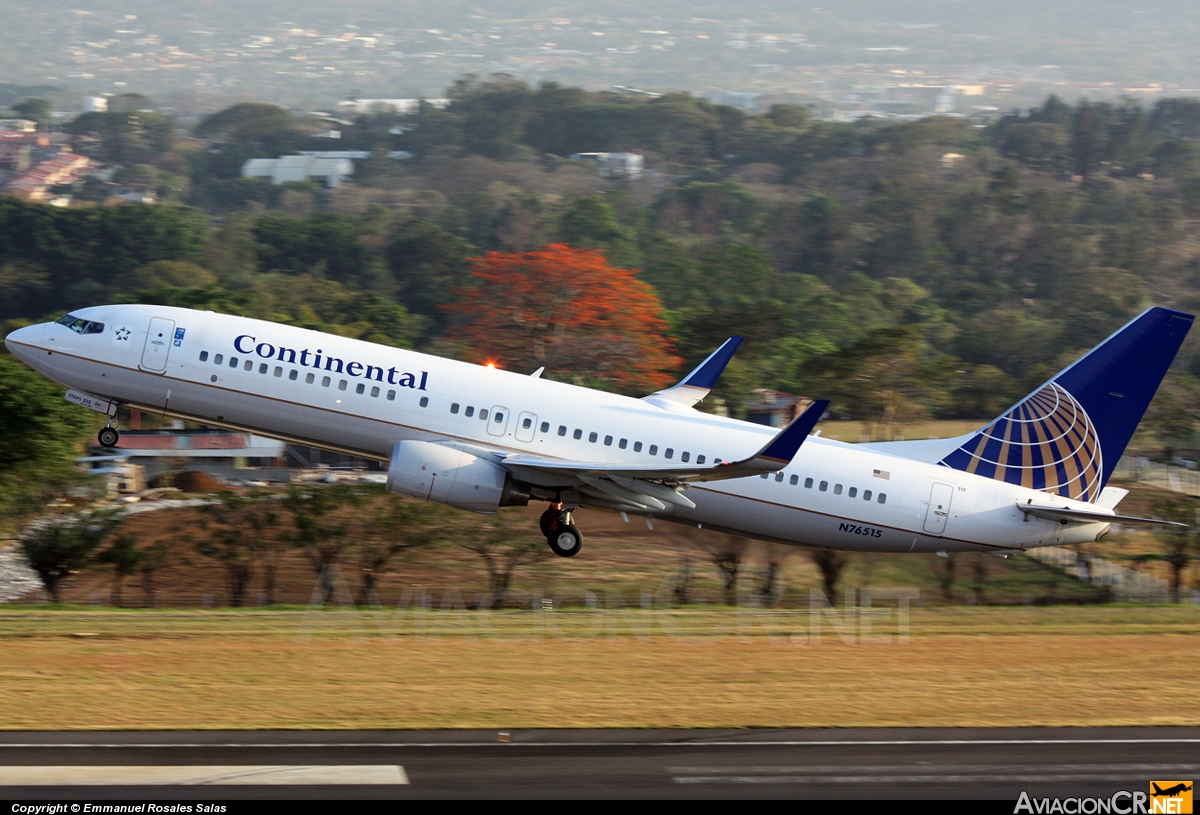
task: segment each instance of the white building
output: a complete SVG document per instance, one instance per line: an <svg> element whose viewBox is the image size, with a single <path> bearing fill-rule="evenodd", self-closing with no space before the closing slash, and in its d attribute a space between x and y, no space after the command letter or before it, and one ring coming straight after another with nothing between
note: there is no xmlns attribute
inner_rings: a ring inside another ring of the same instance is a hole
<svg viewBox="0 0 1200 815"><path fill-rule="evenodd" d="M608 178L639 179L643 172L644 158L641 154L630 153L586 152L573 154L569 157L573 160L586 160L595 162L598 166L600 176Z"/></svg>
<svg viewBox="0 0 1200 815"><path fill-rule="evenodd" d="M83 99L82 112L86 113L91 112L106 112L108 109L108 99L104 97L94 96L90 96Z"/></svg>
<svg viewBox="0 0 1200 815"><path fill-rule="evenodd" d="M397 113L405 115L417 112L420 102L424 101L432 106L445 109L451 102L449 98L424 99L407 98L409 99L366 99L346 100L336 103L336 108L340 114L353 115L393 110Z"/></svg>
<svg viewBox="0 0 1200 815"><path fill-rule="evenodd" d="M242 177L257 177L266 178L276 185L292 182L309 180L320 181L330 188L337 187L354 172L354 164L347 158L324 158L308 155L293 155L272 159L250 159L244 163L241 173Z"/></svg>

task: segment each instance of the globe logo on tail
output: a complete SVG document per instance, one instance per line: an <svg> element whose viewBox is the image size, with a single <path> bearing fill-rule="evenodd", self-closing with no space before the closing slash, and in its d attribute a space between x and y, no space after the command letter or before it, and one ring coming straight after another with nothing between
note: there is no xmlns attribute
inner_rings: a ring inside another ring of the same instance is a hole
<svg viewBox="0 0 1200 815"><path fill-rule="evenodd" d="M970 440L942 460L941 464L974 474L1082 501L1094 502L1102 486L1102 453L1095 427L1082 407L1064 388L1051 382L983 429Z"/></svg>

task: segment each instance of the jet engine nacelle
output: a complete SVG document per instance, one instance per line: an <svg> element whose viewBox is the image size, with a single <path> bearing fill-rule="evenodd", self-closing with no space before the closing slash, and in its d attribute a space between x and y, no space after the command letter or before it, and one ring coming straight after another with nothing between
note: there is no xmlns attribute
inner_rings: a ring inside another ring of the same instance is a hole
<svg viewBox="0 0 1200 815"><path fill-rule="evenodd" d="M403 441L395 444L387 475L386 490L404 495L485 514L495 513L500 506L527 505L529 498L529 490L514 482L510 474L499 466L469 453L440 444L418 441Z"/></svg>

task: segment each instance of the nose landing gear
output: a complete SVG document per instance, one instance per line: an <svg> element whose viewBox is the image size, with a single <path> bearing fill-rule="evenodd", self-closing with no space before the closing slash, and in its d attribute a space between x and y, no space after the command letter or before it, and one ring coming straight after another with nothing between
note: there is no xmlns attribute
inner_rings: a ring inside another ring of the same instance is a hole
<svg viewBox="0 0 1200 815"><path fill-rule="evenodd" d="M573 523L573 519L570 511L564 509L561 502L552 503L550 508L543 513L539 521L541 530L546 536L551 550L560 557L571 557L578 553L582 544L582 536L579 530Z"/></svg>
<svg viewBox="0 0 1200 815"><path fill-rule="evenodd" d="M119 440L119 433L117 429L111 426L107 426L100 430L96 438L101 446L107 448L112 448L116 446Z"/></svg>

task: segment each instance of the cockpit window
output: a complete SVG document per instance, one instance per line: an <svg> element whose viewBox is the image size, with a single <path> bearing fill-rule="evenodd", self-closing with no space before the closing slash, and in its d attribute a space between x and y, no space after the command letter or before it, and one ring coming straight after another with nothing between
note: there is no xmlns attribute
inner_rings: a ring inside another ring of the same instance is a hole
<svg viewBox="0 0 1200 815"><path fill-rule="evenodd" d="M57 323L63 325L80 334L99 334L104 332L104 324L99 322L90 321L68 314L58 320Z"/></svg>

